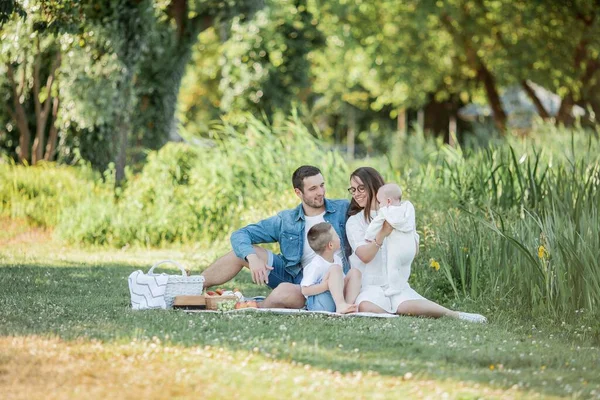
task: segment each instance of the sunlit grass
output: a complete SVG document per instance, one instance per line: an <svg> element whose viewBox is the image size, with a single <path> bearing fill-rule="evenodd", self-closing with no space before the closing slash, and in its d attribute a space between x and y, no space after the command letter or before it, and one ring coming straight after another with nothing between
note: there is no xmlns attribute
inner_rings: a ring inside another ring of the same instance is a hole
<svg viewBox="0 0 600 400"><path fill-rule="evenodd" d="M325 398L424 398L428 399L449 398L476 398L481 397L511 399L534 394L521 391L519 387L500 389L492 386L446 379L437 380L407 373L399 377L387 376L370 371L340 372L315 368L303 363L275 360L256 351L231 351L222 347L208 346L181 347L157 339L119 344L83 341L65 342L57 338L30 337L0 337L0 369L2 373L0 388L5 399L120 398L152 398L156 399L185 398L271 399L294 398L320 399Z"/></svg>
<svg viewBox="0 0 600 400"><path fill-rule="evenodd" d="M249 398L320 397L326 392L337 398L441 398L445 392L449 398L518 398L542 395L593 397L600 393L600 382L595 371L600 359L600 350L585 336L562 334L562 327L526 325L512 314L488 314L490 325L471 324L450 319L436 320L402 317L389 320L257 314L190 314L172 311L135 312L130 310L126 278L136 268L146 269L157 259L174 258L201 269L222 249L183 248L171 250L124 249L115 251L72 249L54 241L27 248L14 243L0 249L0 285L5 289L0 294L0 334L3 338L0 381L15 398L35 397L45 389L52 398L72 398L83 392L100 396L145 397L154 388L160 388L159 398L192 396L198 392L216 394L224 390ZM247 294L266 294L267 290L252 284L246 272L229 285L240 287ZM156 384L138 382L141 368L146 376L156 377ZM38 377L26 390L26 381Z"/></svg>

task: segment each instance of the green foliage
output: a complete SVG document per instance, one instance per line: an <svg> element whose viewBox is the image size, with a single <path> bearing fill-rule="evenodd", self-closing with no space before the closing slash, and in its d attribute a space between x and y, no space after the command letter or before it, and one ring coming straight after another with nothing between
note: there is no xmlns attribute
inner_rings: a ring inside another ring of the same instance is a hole
<svg viewBox="0 0 600 400"><path fill-rule="evenodd" d="M267 1L265 8L252 15L242 13L232 19L230 29L212 29L201 34L193 56L193 68L188 68L188 74L196 80L188 79L189 85L182 90L183 103L181 107L185 112L183 119L201 122L204 126L208 120L205 115L203 120L198 118L198 114L206 113L205 109L195 109L197 98L189 95L200 92L208 99L208 106L225 114L237 114L250 111L257 115L264 112L270 119L276 112L286 115L293 104L305 100L310 84L308 80L310 67L307 55L309 51L319 48L323 40L315 26L316 22L303 1L295 2L285 0L277 2Z"/></svg>
<svg viewBox="0 0 600 400"><path fill-rule="evenodd" d="M407 137L391 155L395 162L383 158L358 161L352 167L368 164L380 170L387 180L401 183L407 198L415 204L423 248L413 267L412 285L428 297L442 302L471 300L486 305L492 310L523 309L525 313L567 321L575 310L585 309L591 316L600 313L600 268L594 252L600 245L599 219L600 143L596 136L584 131L574 132L555 130L545 127L529 139L509 137L504 145L497 143L486 149L451 148L418 132ZM227 239L233 230L299 204L291 189L290 178L293 170L304 163L321 166L328 185L329 198L347 197L345 190L350 168L337 152L326 150L294 116L282 125L269 125L247 114L238 124L224 122L213 126L210 140L195 139L194 144L170 144L148 155L148 161L141 173L131 177L116 201L107 188L111 180L103 185L77 180L58 189L45 177L56 169L31 169L4 166L1 190L3 216L28 217L33 222L46 226L56 226L56 232L70 242L122 247L130 245L163 246L174 243L212 243ZM439 272L430 267L430 259L440 262ZM578 152L581 147L590 151Z"/></svg>
<svg viewBox="0 0 600 400"><path fill-rule="evenodd" d="M525 142L513 141L512 146L494 147L484 150L456 150L442 147L434 176L436 182L449 191L458 209L453 209L429 226L435 233L425 235L428 257L439 261L455 295L495 306L520 307L534 314L548 314L554 318L569 319L574 311L583 309L596 315L600 312L600 266L593 250L599 245L600 165L598 140L580 131L577 141L586 142L589 152L575 153L564 147L549 155ZM575 135L562 133L557 136L558 142L571 142L575 150Z"/></svg>
<svg viewBox="0 0 600 400"><path fill-rule="evenodd" d="M137 244L157 246L175 242L209 242L226 238L232 231L256 219L268 217L285 208L294 207L299 202L291 189L291 174L299 165L314 164L321 168L328 183L333 189L329 196L337 197L343 195L348 172L345 162L336 153L322 149L322 145L294 117L280 127L272 127L251 116L247 116L238 126L226 123L213 127L214 142L199 142L196 146L184 144L169 144L157 152L150 153L147 163L139 176L133 178L124 190L117 203L99 204L94 199L76 205L68 212L69 218L61 220L57 232L69 241L120 246Z"/></svg>
<svg viewBox="0 0 600 400"><path fill-rule="evenodd" d="M26 168L0 162L0 216L15 219L24 219L32 225L50 228L56 226L62 218L69 218L69 214L64 214L66 209L93 196L101 204L98 196L102 197L102 189L94 183L93 174L88 168L58 167L52 164L41 164L33 168Z"/></svg>

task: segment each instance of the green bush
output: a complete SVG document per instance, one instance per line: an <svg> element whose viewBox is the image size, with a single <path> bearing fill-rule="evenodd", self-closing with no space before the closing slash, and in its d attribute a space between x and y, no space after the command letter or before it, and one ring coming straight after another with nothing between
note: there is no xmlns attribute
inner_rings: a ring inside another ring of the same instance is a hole
<svg viewBox="0 0 600 400"><path fill-rule="evenodd" d="M574 315L574 311L584 309L600 315L600 264L596 255L600 240L600 156L592 150L598 147L598 140L588 142L587 148L593 151L576 154L570 150L545 156L534 147L518 151L511 147L493 148L465 155L456 150L447 150L450 157L438 171L439 182L450 190L460 206L449 212L432 228L436 233L434 238L428 242L427 256L440 262L442 275L446 276L457 298L470 298L493 307L501 306L548 314L553 317L566 319Z"/></svg>
<svg viewBox="0 0 600 400"><path fill-rule="evenodd" d="M64 166L57 166L52 163L41 163L33 167L26 167L0 163L0 216L8 218L22 219L33 225L43 227L55 227L63 217L68 219L69 215L62 215L65 209L79 203L92 196L97 196L102 193L107 194L106 189L96 184L94 180L94 175L90 169L86 167L75 168Z"/></svg>
<svg viewBox="0 0 600 400"><path fill-rule="evenodd" d="M291 176L296 168L304 164L320 166L330 189L328 197L347 196L344 189L347 185L348 167L337 153L327 150L294 116L282 126L272 127L249 115L245 120L236 124L226 123L213 126L213 141L194 144L170 143L158 151L149 154L147 163L139 175L131 178L116 204L109 202L102 205L88 203L74 206L68 213L70 217L62 220L58 227L59 234L69 241L119 246L138 244L150 246L159 246L171 243L210 242L226 239L233 230L284 209L296 206L299 202L292 189Z"/></svg>

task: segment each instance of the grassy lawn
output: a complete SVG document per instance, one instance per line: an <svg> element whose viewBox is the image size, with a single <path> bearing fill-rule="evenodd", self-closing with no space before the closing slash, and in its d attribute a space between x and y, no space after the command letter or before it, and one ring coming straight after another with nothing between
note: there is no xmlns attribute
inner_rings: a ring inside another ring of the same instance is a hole
<svg viewBox="0 0 600 400"><path fill-rule="evenodd" d="M200 397L251 398L529 398L600 398L600 348L585 332L591 327L570 327L519 320L514 313L491 314L487 325L470 324L449 319L436 320L402 317L393 319L337 318L318 316L288 316L245 313L231 314L191 314L180 311L133 312L129 309L128 274L137 269L147 270L154 261L169 258L178 259L197 272L224 250L225 244L211 249L193 248L165 250L124 249L75 249L62 246L43 233L26 235L13 227L13 234L0 235L0 392L3 398L196 398ZM267 293L265 289L253 285L247 273L225 287L240 287L246 295Z"/></svg>

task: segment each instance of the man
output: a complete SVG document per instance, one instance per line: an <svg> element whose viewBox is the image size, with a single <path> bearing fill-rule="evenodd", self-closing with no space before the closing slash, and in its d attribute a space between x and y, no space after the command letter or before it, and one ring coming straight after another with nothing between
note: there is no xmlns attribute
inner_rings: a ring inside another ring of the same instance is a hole
<svg viewBox="0 0 600 400"><path fill-rule="evenodd" d="M260 306L267 308L303 308L305 300L300 287L303 267L312 261L315 254L308 244L306 237L308 230L315 224L325 221L332 225L341 239L342 256L344 271L348 271L349 265L343 250L347 244L345 229L346 214L350 203L346 200L325 200L325 182L320 170L313 166L302 166L293 173L292 180L294 191L302 203L296 208L282 211L275 216L247 226L233 233L231 239L233 251L218 259L202 273L205 279L205 287L219 285L232 279L245 267L249 267L253 282L260 285L265 284L274 289ZM255 244L279 242L281 254L275 254Z"/></svg>

